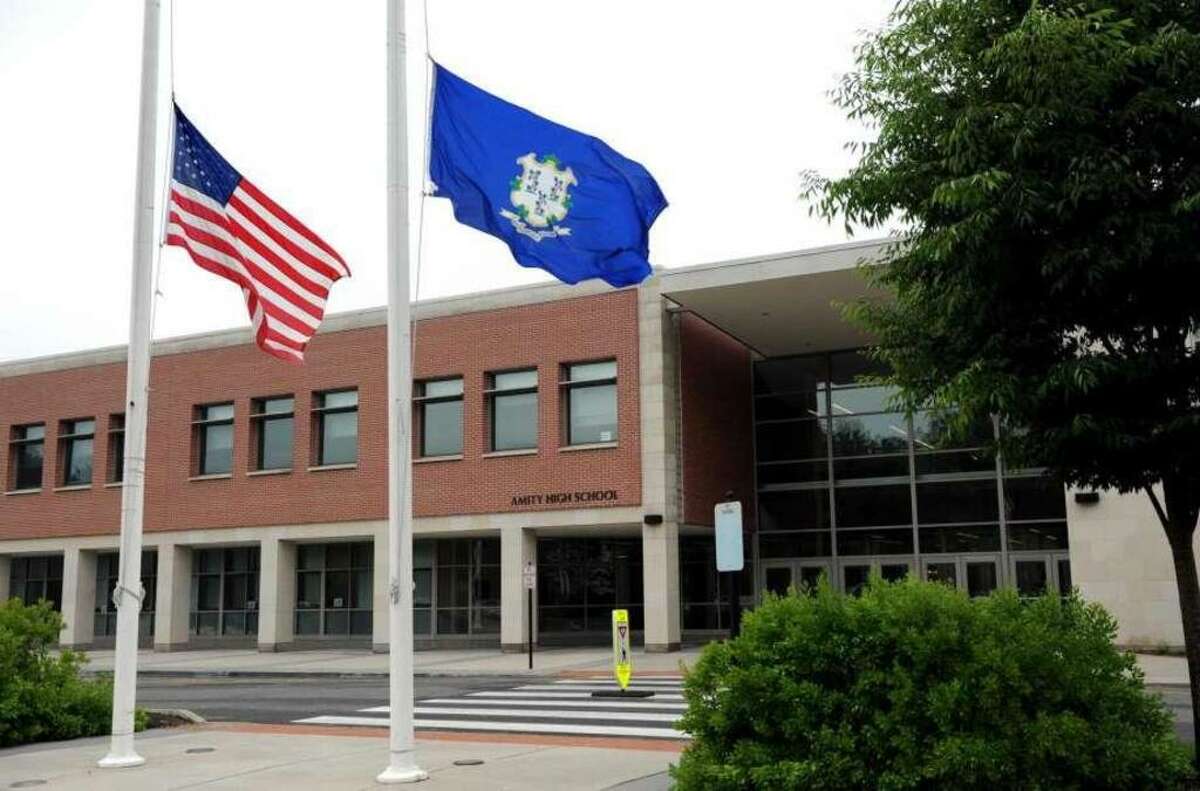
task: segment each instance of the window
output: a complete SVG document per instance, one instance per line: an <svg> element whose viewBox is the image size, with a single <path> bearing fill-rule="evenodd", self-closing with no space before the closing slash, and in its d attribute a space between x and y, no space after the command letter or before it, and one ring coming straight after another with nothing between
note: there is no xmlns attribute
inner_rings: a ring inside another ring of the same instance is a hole
<svg viewBox="0 0 1200 791"><path fill-rule="evenodd" d="M297 586L295 632L298 636L315 636L370 637L372 633L373 588L373 546L370 542L299 545L297 557Z"/></svg>
<svg viewBox="0 0 1200 791"><path fill-rule="evenodd" d="M642 541L635 539L570 538L539 538L537 571L538 627L541 634L590 632L606 634L611 630L611 610L619 608L628 610L631 630L640 631L643 627L643 586Z"/></svg>
<svg viewBox="0 0 1200 791"><path fill-rule="evenodd" d="M197 462L195 469L197 475L210 475L229 474L232 470L234 404L231 403L197 406L194 424L194 445Z"/></svg>
<svg viewBox="0 0 1200 791"><path fill-rule="evenodd" d="M615 360L609 361L566 365L567 380L562 383L566 390L566 405L565 416L567 445L606 443L616 442L618 429L616 381L617 377L617 365Z"/></svg>
<svg viewBox="0 0 1200 791"><path fill-rule="evenodd" d="M536 369L489 374L489 388L487 392L490 402L490 451L500 451L534 449L538 446L538 373Z"/></svg>
<svg viewBox="0 0 1200 791"><path fill-rule="evenodd" d="M260 548L250 547L196 550L193 557L191 612L189 622L190 634L200 636L252 636L258 633L257 597L259 588Z"/></svg>
<svg viewBox="0 0 1200 791"><path fill-rule="evenodd" d="M415 399L420 429L419 456L426 457L461 455L463 448L463 381L460 377L421 382L417 384L417 395Z"/></svg>
<svg viewBox="0 0 1200 791"><path fill-rule="evenodd" d="M355 389L317 393L315 397L314 422L314 434L316 441L315 455L317 466L355 464L357 460L358 394Z"/></svg>
<svg viewBox="0 0 1200 791"><path fill-rule="evenodd" d="M61 481L63 486L77 486L90 485L92 481L93 457L93 450L95 430L95 419L63 420L60 425L59 439L61 451Z"/></svg>
<svg viewBox="0 0 1200 791"><path fill-rule="evenodd" d="M11 490L28 490L41 488L45 431L44 423L13 427L10 445L11 467L13 471L11 478Z"/></svg>
<svg viewBox="0 0 1200 791"><path fill-rule="evenodd" d="M110 637L116 635L117 610L112 600L112 595L119 579L119 552L98 553L96 567L94 634L98 637ZM153 637L157 573L157 551L144 549L141 560L140 576L144 594L139 615L139 637Z"/></svg>
<svg viewBox="0 0 1200 791"><path fill-rule="evenodd" d="M500 541L494 538L442 539L436 542L435 591L436 634L441 635L462 634L498 634L500 630L500 588L501 584Z"/></svg>
<svg viewBox="0 0 1200 791"><path fill-rule="evenodd" d="M292 396L254 399L252 403L251 426L254 451L254 469L259 471L291 469L293 464L294 400Z"/></svg>
<svg viewBox="0 0 1200 791"><path fill-rule="evenodd" d="M63 555L12 557L10 571L10 595L17 598L30 605L42 600L50 602L54 610L61 611L62 595Z"/></svg>
<svg viewBox="0 0 1200 791"><path fill-rule="evenodd" d="M107 480L112 483L119 483L123 481L124 465L125 430L125 414L115 414L110 416L108 434L108 473Z"/></svg>

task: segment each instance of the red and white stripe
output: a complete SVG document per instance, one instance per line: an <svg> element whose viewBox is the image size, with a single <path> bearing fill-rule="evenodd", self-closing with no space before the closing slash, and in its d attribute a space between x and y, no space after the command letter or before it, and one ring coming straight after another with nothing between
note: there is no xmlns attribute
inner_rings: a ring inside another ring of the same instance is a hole
<svg viewBox="0 0 1200 791"><path fill-rule="evenodd" d="M244 178L224 206L208 196L172 179L166 242L186 249L196 264L241 286L259 346L262 350L288 362L302 363L304 350L322 321L330 288L339 278L351 275L344 261L333 249Z"/></svg>

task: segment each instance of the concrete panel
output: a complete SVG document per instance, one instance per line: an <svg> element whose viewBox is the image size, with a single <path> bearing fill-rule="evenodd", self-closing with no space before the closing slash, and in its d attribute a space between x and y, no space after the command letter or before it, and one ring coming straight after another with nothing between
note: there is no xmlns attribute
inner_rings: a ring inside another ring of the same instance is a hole
<svg viewBox="0 0 1200 791"><path fill-rule="evenodd" d="M190 547L173 544L158 544L157 590L154 641L154 651L170 651L185 648L189 640L188 624L191 602L192 551Z"/></svg>
<svg viewBox="0 0 1200 791"><path fill-rule="evenodd" d="M661 526L643 526L644 639L646 652L659 652L678 651L680 647L680 594L678 540L678 524L673 522L664 522Z"/></svg>
<svg viewBox="0 0 1200 791"><path fill-rule="evenodd" d="M62 613L65 624L60 636L60 645L65 648L85 648L91 645L94 635L94 614L96 590L96 553L73 547L65 550L64 555L62 589Z"/></svg>
<svg viewBox="0 0 1200 791"><path fill-rule="evenodd" d="M534 529L510 528L501 531L501 572L502 576L501 599L501 649L507 652L520 652L528 649L527 593L524 585L523 570L527 562L537 563L537 537ZM535 646L537 641L536 614L533 625ZM537 595L534 591L534 612L537 612Z"/></svg>
<svg viewBox="0 0 1200 791"><path fill-rule="evenodd" d="M272 537L261 542L259 589L259 619L258 650L267 652L276 651L282 646L292 642L296 596L296 564L297 548L295 543Z"/></svg>

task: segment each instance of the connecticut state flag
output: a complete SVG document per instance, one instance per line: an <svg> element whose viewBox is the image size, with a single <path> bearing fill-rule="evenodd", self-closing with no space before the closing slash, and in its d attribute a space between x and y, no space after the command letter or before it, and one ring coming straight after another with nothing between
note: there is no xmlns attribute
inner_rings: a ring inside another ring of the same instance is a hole
<svg viewBox="0 0 1200 791"><path fill-rule="evenodd" d="M457 221L502 239L522 266L542 268L569 284L597 277L616 287L638 284L650 274L648 237L650 227L667 204L659 186L643 166L619 154L601 140L550 121L488 93L435 64L429 173L435 196L451 199Z"/></svg>

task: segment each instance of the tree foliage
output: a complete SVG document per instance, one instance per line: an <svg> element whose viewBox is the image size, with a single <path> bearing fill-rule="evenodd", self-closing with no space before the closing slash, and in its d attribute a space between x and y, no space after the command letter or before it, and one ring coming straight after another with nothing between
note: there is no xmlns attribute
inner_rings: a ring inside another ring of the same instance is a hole
<svg viewBox="0 0 1200 791"><path fill-rule="evenodd" d="M978 600L940 584L909 581L888 584L875 577L860 599L834 592L824 581L811 596L772 597L746 616L740 638L709 645L685 679L686 712L679 726L694 736L672 773L681 790L721 791L739 789L1101 789L1176 788L1189 769L1185 749L1176 742L1165 705L1143 691L1135 658L1112 647L1115 623L1100 606L1050 595L1025 602L1009 589Z"/></svg>
<svg viewBox="0 0 1200 791"><path fill-rule="evenodd" d="M809 193L820 213L871 227L899 222L904 236L867 275L894 295L894 302L856 304L851 311L873 331L908 407L930 406L952 412L962 427L996 412L1023 431L1006 433L1005 452L1016 460L1048 465L1074 484L1130 491L1172 479L1195 495L1185 508L1193 523L1200 496L1200 359L1189 342L1200 312L1200 2L1128 0L1026 1L1009 0L905 0L883 30L868 37L859 50L856 70L844 79L834 97L850 116L870 124L877 134L847 177L813 184Z"/></svg>

